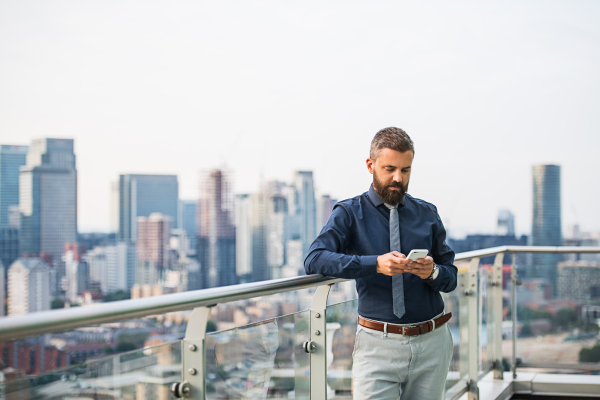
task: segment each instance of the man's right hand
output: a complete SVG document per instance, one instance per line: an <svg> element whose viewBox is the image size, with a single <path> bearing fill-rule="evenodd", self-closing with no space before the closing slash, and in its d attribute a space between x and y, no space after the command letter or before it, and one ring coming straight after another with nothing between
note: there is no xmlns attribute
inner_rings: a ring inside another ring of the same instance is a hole
<svg viewBox="0 0 600 400"><path fill-rule="evenodd" d="M402 260L406 260L406 256L398 251L394 251L377 257L377 272L385 275L392 276L404 272L405 268L406 261L400 261Z"/></svg>

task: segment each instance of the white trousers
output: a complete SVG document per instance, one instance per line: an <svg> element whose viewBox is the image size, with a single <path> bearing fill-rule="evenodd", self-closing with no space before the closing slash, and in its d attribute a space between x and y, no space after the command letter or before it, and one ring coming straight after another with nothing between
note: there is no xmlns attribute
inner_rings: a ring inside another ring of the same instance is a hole
<svg viewBox="0 0 600 400"><path fill-rule="evenodd" d="M395 400L399 399L440 400L443 394L453 350L452 338L447 323L433 331L421 335L411 336L381 332L358 325L353 355L353 400L359 400L367 399L372 400L378 399Z"/></svg>

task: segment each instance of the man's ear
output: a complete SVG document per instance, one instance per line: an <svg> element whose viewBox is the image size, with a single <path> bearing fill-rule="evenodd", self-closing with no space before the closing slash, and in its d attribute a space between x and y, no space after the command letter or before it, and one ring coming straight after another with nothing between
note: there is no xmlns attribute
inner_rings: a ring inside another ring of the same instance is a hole
<svg viewBox="0 0 600 400"><path fill-rule="evenodd" d="M373 170L375 161L369 158L367 158L366 163L368 169L371 174L373 174Z"/></svg>

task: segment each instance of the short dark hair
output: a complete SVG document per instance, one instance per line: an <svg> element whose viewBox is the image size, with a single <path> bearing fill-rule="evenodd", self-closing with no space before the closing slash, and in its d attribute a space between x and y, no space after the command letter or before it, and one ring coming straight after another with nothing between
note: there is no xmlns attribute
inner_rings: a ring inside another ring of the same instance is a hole
<svg viewBox="0 0 600 400"><path fill-rule="evenodd" d="M383 129L376 133L376 134L372 140L371 144L369 157L374 160L378 157L381 150L387 148L403 153L409 150L413 152L413 157L415 151L413 142L406 132L399 128L393 127L389 127Z"/></svg>

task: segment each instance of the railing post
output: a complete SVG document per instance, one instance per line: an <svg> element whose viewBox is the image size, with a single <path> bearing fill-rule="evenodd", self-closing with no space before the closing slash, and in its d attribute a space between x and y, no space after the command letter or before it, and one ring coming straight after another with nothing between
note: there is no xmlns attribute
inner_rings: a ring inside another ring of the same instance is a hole
<svg viewBox="0 0 600 400"><path fill-rule="evenodd" d="M318 286L315 292L310 312L310 343L315 345L310 354L310 400L327 400L327 372L326 325L326 309L328 296L330 291L331 285Z"/></svg>
<svg viewBox="0 0 600 400"><path fill-rule="evenodd" d="M202 400L206 399L206 354L205 343L207 322L210 311L210 307L198 307L193 310L187 325L185 337L182 342L182 382L174 385L172 389L176 397L192 398L198 400Z"/></svg>
<svg viewBox="0 0 600 400"><path fill-rule="evenodd" d="M468 396L468 400L479 400L478 380L479 366L479 311L478 300L479 302L478 283L479 258L473 258L470 263L467 282L467 288L464 293L468 296L468 336L469 340L468 351L468 372L469 380L468 385L469 389Z"/></svg>
<svg viewBox="0 0 600 400"><path fill-rule="evenodd" d="M500 253L496 255L492 271L492 288L491 293L493 300L493 308L492 312L493 318L493 338L492 354L494 365L494 379L503 379L502 344L502 322L503 318L502 313L502 305L503 265L504 253Z"/></svg>

